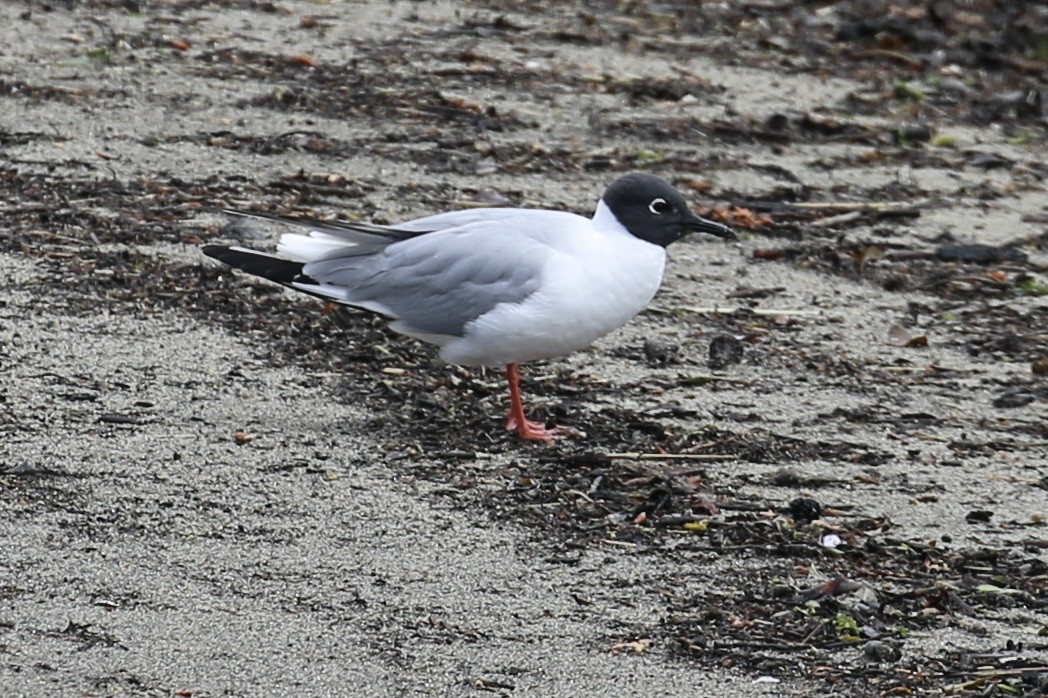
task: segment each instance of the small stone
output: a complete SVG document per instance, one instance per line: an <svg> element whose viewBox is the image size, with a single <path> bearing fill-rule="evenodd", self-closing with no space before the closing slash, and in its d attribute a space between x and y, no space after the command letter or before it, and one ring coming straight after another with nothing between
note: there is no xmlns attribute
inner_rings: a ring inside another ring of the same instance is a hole
<svg viewBox="0 0 1048 698"><path fill-rule="evenodd" d="M864 585L854 592L853 596L856 601L872 609L878 609L882 605L875 590L869 586Z"/></svg>
<svg viewBox="0 0 1048 698"><path fill-rule="evenodd" d="M981 510L973 510L966 515L965 520L969 523L988 523L993 515L993 511Z"/></svg>
<svg viewBox="0 0 1048 698"><path fill-rule="evenodd" d="M789 118L786 114L780 113L772 113L765 121L764 127L768 130L777 132L786 130L790 124Z"/></svg>
<svg viewBox="0 0 1048 698"><path fill-rule="evenodd" d="M734 335L723 334L712 337L709 347L709 354L708 365L711 370L722 370L729 366L740 362L744 352L744 345L740 338Z"/></svg>
<svg viewBox="0 0 1048 698"><path fill-rule="evenodd" d="M680 351L679 346L660 342L653 339L649 338L644 340L643 352L647 361L651 364L661 365L679 363L680 361Z"/></svg>
<svg viewBox="0 0 1048 698"><path fill-rule="evenodd" d="M1001 408L1016 408L1024 406L1036 400L1036 396L1023 387L1018 387L1009 389L996 398L992 403L994 407Z"/></svg>
<svg viewBox="0 0 1048 698"><path fill-rule="evenodd" d="M903 144L925 142L929 141L932 137L932 131L927 125L919 124L901 126L895 133L896 142Z"/></svg>
<svg viewBox="0 0 1048 698"><path fill-rule="evenodd" d="M797 498L790 502L789 507L789 513L796 523L809 523L820 517L822 513L822 507L820 503L813 499L809 498Z"/></svg>
<svg viewBox="0 0 1048 698"><path fill-rule="evenodd" d="M894 645L888 642L876 640L872 640L864 644L863 653L865 658L870 661L879 662L895 662L901 659L902 654L900 649Z"/></svg>
<svg viewBox="0 0 1048 698"><path fill-rule="evenodd" d="M831 532L823 534L820 540L820 546L831 549L835 549L842 544L843 540L838 534Z"/></svg>
<svg viewBox="0 0 1048 698"><path fill-rule="evenodd" d="M784 468L775 472L771 478L771 484L781 487L796 487L800 485L801 479L799 475L794 469Z"/></svg>

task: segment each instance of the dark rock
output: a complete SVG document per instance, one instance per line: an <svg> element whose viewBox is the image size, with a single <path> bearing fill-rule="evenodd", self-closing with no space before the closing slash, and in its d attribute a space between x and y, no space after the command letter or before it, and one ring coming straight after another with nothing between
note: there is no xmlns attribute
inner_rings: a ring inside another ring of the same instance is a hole
<svg viewBox="0 0 1048 698"><path fill-rule="evenodd" d="M721 370L729 366L740 362L743 356L744 350L743 341L732 335L722 334L714 337L710 343L708 365L711 370Z"/></svg>
<svg viewBox="0 0 1048 698"><path fill-rule="evenodd" d="M1001 247L982 244L957 245L943 245L936 250L936 256L943 261L950 261L983 264L989 264L1007 261L1024 262L1029 258L1025 253L1014 247L1007 246Z"/></svg>
<svg viewBox="0 0 1048 698"><path fill-rule="evenodd" d="M994 407L1001 408L1016 408L1024 406L1031 403L1036 399L1035 395L1024 388L1019 387L1007 390L995 399L992 403Z"/></svg>
<svg viewBox="0 0 1048 698"><path fill-rule="evenodd" d="M877 640L873 640L866 643L863 648L863 655L867 660L877 662L895 662L901 659L902 653L900 649L892 643Z"/></svg>
<svg viewBox="0 0 1048 698"><path fill-rule="evenodd" d="M798 473L794 470L787 468L783 468L772 475L771 482L774 486L789 487L798 487L801 483L801 479Z"/></svg>
<svg viewBox="0 0 1048 698"><path fill-rule="evenodd" d="M643 352L646 359L650 364L660 365L680 363L680 346L673 344L666 344L649 338L644 341Z"/></svg>
<svg viewBox="0 0 1048 698"><path fill-rule="evenodd" d="M899 127L894 134L896 142L901 144L918 143L922 143L930 141L933 133L929 126L921 124L912 124Z"/></svg>
<svg viewBox="0 0 1048 698"><path fill-rule="evenodd" d="M793 499L789 505L789 513L796 523L809 523L820 517L822 512L822 507L819 502L811 498L802 498Z"/></svg>

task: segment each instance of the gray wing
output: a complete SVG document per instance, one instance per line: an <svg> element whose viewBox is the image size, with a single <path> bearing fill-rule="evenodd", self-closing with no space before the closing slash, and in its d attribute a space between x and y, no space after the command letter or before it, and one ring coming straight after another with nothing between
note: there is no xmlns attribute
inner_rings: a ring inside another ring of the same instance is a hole
<svg viewBox="0 0 1048 698"><path fill-rule="evenodd" d="M221 209L224 214L244 218L251 218L275 222L285 226L301 228L326 234L355 243L367 245L386 244L422 235L437 229L421 225L413 225L416 221L409 221L407 226L386 226L363 222L341 221L328 221L307 217L299 217L293 218L258 212L251 212L232 209Z"/></svg>
<svg viewBox="0 0 1048 698"><path fill-rule="evenodd" d="M440 231L482 225L510 228L523 217L541 217L553 212L524 209L494 208L485 208L448 212L402 222L392 226L353 221L323 220L304 216L294 218L261 212L252 212L226 208L220 211L226 215L268 221L285 227L301 229L304 236L324 238L328 237L354 244L355 248L340 248L333 250L329 257L336 258L352 255L370 255L388 245Z"/></svg>
<svg viewBox="0 0 1048 698"><path fill-rule="evenodd" d="M330 257L306 264L302 273L329 289L344 291L339 301L381 313L400 321L405 330L434 335L462 336L466 325L500 304L521 302L539 288L541 271L550 249L540 241L527 236L492 234L489 223L431 233L392 244L373 254Z"/></svg>

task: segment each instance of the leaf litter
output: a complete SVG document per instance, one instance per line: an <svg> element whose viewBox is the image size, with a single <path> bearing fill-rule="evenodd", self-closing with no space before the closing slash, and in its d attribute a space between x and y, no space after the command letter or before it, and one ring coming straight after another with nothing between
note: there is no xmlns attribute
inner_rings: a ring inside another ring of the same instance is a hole
<svg viewBox="0 0 1048 698"><path fill-rule="evenodd" d="M820 502L810 492L835 481L796 476L810 460L863 464L874 471L851 479L850 487L884 487L874 469L895 456L869 443L798 439L765 425L711 426L684 407L642 408L607 404L611 388L556 364L537 366L528 388L541 404L539 417L584 428L589 438L549 452L528 450L493 429L502 391L497 375L434 365L430 351L389 333L382 322L357 312L302 313L302 303L204 264L179 263L133 249L158 242L199 244L184 227L202 209L227 199L256 200L258 183L237 177L138 180L34 174L9 166L0 171L0 190L12 203L0 214L7 230L0 249L41 259L67 312L91 313L101 299L133 313L182 312L236 330L265 328L268 360L341 373L341 399L368 404L390 463L449 486L445 495L455 506L530 526L538 539L560 553L612 544L629 548L639 561L664 555L693 562L731 559L748 570L702 590L683 577L656 581L667 612L607 644L612 652L649 654L660 648L677 660L741 669L759 677L803 675L840 694L1036 694L1045 690L1045 647L1013 642L977 649L913 650L911 636L993 622L1044 624L1048 571L1036 521L1022 545L969 547L900 537L892 520L841 502ZM685 75L653 81L578 76L494 61L450 43L434 42L422 56L435 66L429 80L389 69L397 60L382 43L361 46L362 64L332 65L303 52L281 55L226 49L196 51L196 41L174 39L197 70L215 80L260 79L271 89L240 107L345 118L349 113L381 125L371 135L339 140L312 129L269 136L229 131L153 135L146 145L184 142L269 156L296 150L337 159L364 147L391 160L416 162L427 171L478 174L477 155L503 174L600 172L653 164L669 173L683 164L706 173L714 160L682 143L700 132L726 145L852 144L870 147L868 161L1010 170L1036 181L1046 170L1005 155L939 149L931 122L974 125L998 122L1014 138L1044 142L1043 9L1032 2L1009 10L991 2L946 2L913 8L875 0L796 8L793 3L681 7L665 15L640 2L604 23L595 4L578 27L532 25L525 19L465 20L453 35L499 34L517 45L541 37L554 43L597 44L611 41L672 54L682 48L750 66L775 64L789 72L863 77L866 87L841 98L834 113L593 119L594 132L661 143L658 153L619 145L597 154L562 143L512 139L533 128L530 118L468 94L474 84L544 90L548 84L621 96L634 106L694 99L716 103L725 91L712 81ZM891 329L888 342L917 351L929 342L1030 363L1032 376L1044 375L1046 308L1018 303L1037 294L1044 276L1026 242L992 246L948 239L920 247L883 238L875 226L907 220L950 203L901 186L846 190L840 202L804 186L742 196L700 184L692 189L722 203L714 215L790 245L754 251L759 264L786 264L883 288L904 298L915 290L926 294L910 320ZM790 325L750 311L702 316L717 342L709 342L711 371L753 361L804 361L806 374L833 383L865 378L867 390L892 395L905 375L790 345ZM374 185L306 171L262 183L263 205L301 211L367 198ZM716 390L720 376L697 374L690 353L662 340L619 350L616 358L657 366L661 383L629 387L663 392L681 383ZM929 413L843 408L821 417L851 424L884 424L905 434L938 417ZM1016 423L1001 439L955 440L948 445L958 455L1024 451L1019 434L1048 439L1043 425ZM89 93L6 81L2 98L82 103ZM1047 399L1043 387L1027 382L1005 388L994 404L1005 410ZM715 463L772 464L788 469L760 484ZM862 114L904 118L909 124L889 130L851 118ZM441 201L443 190L421 186L405 192L413 201ZM1000 526L990 510L972 509L971 526ZM948 367L915 368L930 380L950 380ZM494 468L476 466L478 455L509 455ZM763 171L791 186L801 181L792 171ZM0 140L4 148L33 141L27 132ZM733 39L686 43L691 32ZM761 343L767 335L781 339L778 357ZM250 435L238 431L229 437L247 447ZM638 30L653 20L665 35ZM758 304L762 295L745 292L737 298ZM114 37L135 46L151 45L134 37ZM986 200L1002 198L1004 191L985 189ZM413 148L436 141L439 153ZM44 481L35 499L47 500Z"/></svg>

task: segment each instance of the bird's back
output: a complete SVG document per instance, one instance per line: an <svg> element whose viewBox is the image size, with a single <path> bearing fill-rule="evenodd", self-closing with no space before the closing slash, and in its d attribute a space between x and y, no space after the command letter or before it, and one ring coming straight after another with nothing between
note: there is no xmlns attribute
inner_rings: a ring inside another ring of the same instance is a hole
<svg viewBox="0 0 1048 698"><path fill-rule="evenodd" d="M293 284L296 288L380 313L398 321L399 330L441 343L441 337L461 337L466 325L502 303L518 303L536 291L542 283L543 269L551 258L577 244L577 239L591 230L590 220L570 213L523 209L478 209L441 214L398 224L395 229L429 231L406 239L380 243L358 242L328 230L314 230L306 234L285 234L280 241L281 250L305 261L302 272L311 281Z"/></svg>

